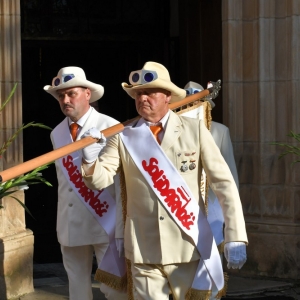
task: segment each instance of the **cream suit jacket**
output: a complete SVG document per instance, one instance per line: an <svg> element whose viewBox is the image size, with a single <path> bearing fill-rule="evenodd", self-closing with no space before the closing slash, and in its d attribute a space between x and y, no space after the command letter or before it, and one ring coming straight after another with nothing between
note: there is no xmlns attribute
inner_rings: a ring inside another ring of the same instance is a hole
<svg viewBox="0 0 300 300"><path fill-rule="evenodd" d="M238 188L239 186L239 182L237 170L234 155L229 129L224 125L223 124L212 121L210 131L213 137L215 142L220 150L222 155L227 163L230 169L237 186Z"/></svg>
<svg viewBox="0 0 300 300"><path fill-rule="evenodd" d="M58 161L55 162L58 182L58 196L57 219L57 232L58 240L61 245L68 246L93 245L91 244L108 243L108 236L104 230L80 200L69 184L61 169ZM105 129L118 123L116 120L108 116L98 113L93 107L91 114L82 128L76 140L81 139L81 135L94 126L100 130ZM115 200L120 194L119 185L112 185L108 188L111 195ZM116 237L123 237L123 224L119 223L116 228ZM62 122L66 130L69 130L67 117ZM56 148L53 137L53 132L58 129L56 127L51 134L51 139L54 149ZM121 216L117 219L120 220Z"/></svg>
<svg viewBox="0 0 300 300"><path fill-rule="evenodd" d="M212 121L210 131L216 144L220 150L221 153L229 167L229 168L234 179L238 189L239 189L239 182L237 170L233 151L232 143L231 141L229 129L224 125L223 124ZM209 197L210 199L214 199L215 197L213 192L210 188L209 191Z"/></svg>
<svg viewBox="0 0 300 300"><path fill-rule="evenodd" d="M118 134L110 139L96 163L93 175L87 176L82 170L85 182L91 188L103 188L111 184L114 176L122 164L124 172L127 192L127 213L124 236L125 242L125 256L135 263L167 264L187 262L200 258L199 254L189 236L182 232L163 207L140 173L121 140ZM244 218L238 191L230 171L211 135L201 120L181 117L170 111L170 116L165 131L161 146L165 153L172 162L189 186L194 196L199 202L199 206L204 209L199 186L202 167L204 168L212 187L222 206L225 218L225 242L238 241L247 242ZM180 171L184 154L196 151L196 169L185 172Z"/></svg>

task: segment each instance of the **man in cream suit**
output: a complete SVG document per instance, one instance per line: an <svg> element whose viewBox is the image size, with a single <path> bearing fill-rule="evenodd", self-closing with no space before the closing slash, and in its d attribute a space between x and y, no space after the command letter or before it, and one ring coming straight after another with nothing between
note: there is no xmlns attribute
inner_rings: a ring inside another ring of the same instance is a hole
<svg viewBox="0 0 300 300"><path fill-rule="evenodd" d="M168 295L172 294L174 300L205 298L211 296L211 291L215 286L219 292L218 296L222 296L224 281L221 260L208 223L204 213L204 205L200 190L200 180L203 167L213 190L220 201L225 220L225 246L228 252L228 266L234 268L241 268L246 260L246 251L247 237L242 209L237 188L229 169L211 135L201 120L181 117L169 110L169 103L183 99L187 92L172 83L167 69L161 64L154 62L146 62L141 70L131 72L129 78L130 84L122 83L122 87L135 101L137 111L142 118L125 127L124 131L112 137L105 147L97 143L83 149L82 173L85 182L91 188L103 188L111 184L116 173L122 169L125 179L127 196L124 200L126 213L124 240L125 255L129 262L127 271L130 284L128 290L133 299L159 300L168 299ZM103 136L93 128L84 134L104 140ZM155 136L151 133L158 127L162 128ZM102 151L98 159L97 152Z"/></svg>
<svg viewBox="0 0 300 300"><path fill-rule="evenodd" d="M233 148L228 127L222 124L217 122L211 121L210 131L216 144L229 167L238 189L239 185L237 170L234 157ZM208 215L207 217L210 224L215 239L218 246L224 241L223 229L224 219L221 206L220 206L219 202L211 188L210 187L208 197ZM195 109L182 110L181 112L181 116L185 116L193 118L201 119L202 114L200 109L203 108L195 104ZM205 89L202 86L195 82L191 81L186 84L184 88L188 95L195 94ZM215 108L215 104L212 99L208 98L204 100L209 102L211 109ZM222 250L223 246L218 248Z"/></svg>
<svg viewBox="0 0 300 300"><path fill-rule="evenodd" d="M84 184L79 171L82 153L78 151L55 161L58 183L57 235L61 248L64 266L67 272L69 281L69 295L71 300L89 300L93 299L91 280L93 254L95 254L99 267L104 256L108 254L110 249L114 247L114 237L123 239L123 224L115 224L116 218L115 199L117 199L120 193L118 184L112 181L111 185L106 189L105 193L96 192L92 193ZM85 131L92 127L102 130L119 123L111 117L99 113L89 105L103 96L104 88L100 85L87 80L84 71L78 67L66 67L59 70L57 76L53 78L51 85L44 86L44 90L52 95L57 101L66 117L51 133L51 139L54 149L59 148L79 139ZM107 299L127 299L126 293L117 291L101 283L100 289L105 295ZM110 217L110 228L115 229L112 233L107 230L107 224L101 219L108 213ZM104 210L102 204L105 200L108 203ZM109 238L110 233L113 237Z"/></svg>

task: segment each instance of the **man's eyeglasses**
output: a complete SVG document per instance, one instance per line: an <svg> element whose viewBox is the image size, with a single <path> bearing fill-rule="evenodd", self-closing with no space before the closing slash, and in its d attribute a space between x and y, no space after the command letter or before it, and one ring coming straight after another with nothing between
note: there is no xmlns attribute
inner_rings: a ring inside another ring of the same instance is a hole
<svg viewBox="0 0 300 300"><path fill-rule="evenodd" d="M184 89L186 90L186 94L189 95L195 94L203 90L192 88L186 88L188 89Z"/></svg>
<svg viewBox="0 0 300 300"><path fill-rule="evenodd" d="M73 74L64 74L60 77L62 78L58 77L53 78L52 82L52 86L57 86L61 84L62 83L68 82L70 80L76 76Z"/></svg>
<svg viewBox="0 0 300 300"><path fill-rule="evenodd" d="M134 71L130 73L129 78L131 85L136 85L148 83L153 81L157 79L158 77L156 71L146 70L137 70L139 71Z"/></svg>

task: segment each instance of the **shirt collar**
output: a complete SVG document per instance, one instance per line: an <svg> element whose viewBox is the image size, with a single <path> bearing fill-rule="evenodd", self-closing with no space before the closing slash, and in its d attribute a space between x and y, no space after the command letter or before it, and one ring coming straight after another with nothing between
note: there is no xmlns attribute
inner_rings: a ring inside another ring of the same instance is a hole
<svg viewBox="0 0 300 300"><path fill-rule="evenodd" d="M140 118L140 119L137 124L140 125L143 123L146 123L148 126L153 125L158 125L156 124L160 123L162 124L162 128L165 130L166 125L170 115L170 110L168 110L168 111L165 115L160 121L156 123L152 123L148 121L147 122L144 118Z"/></svg>
<svg viewBox="0 0 300 300"><path fill-rule="evenodd" d="M89 116L94 108L90 106L89 110L76 122L80 127L83 127ZM69 118L68 117L69 126L73 123L75 123Z"/></svg>

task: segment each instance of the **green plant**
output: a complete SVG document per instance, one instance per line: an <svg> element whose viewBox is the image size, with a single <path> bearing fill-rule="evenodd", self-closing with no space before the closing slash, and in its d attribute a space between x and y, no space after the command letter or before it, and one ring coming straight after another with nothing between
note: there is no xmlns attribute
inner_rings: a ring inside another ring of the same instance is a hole
<svg viewBox="0 0 300 300"><path fill-rule="evenodd" d="M53 186L47 180L42 177L42 171L48 168L51 163L39 167L32 171L23 175L17 177L9 180L0 184L0 200L4 197L9 196L14 199L31 215L31 214L27 207L18 199L14 196L12 194L18 190L24 190L29 188L28 186L40 183L44 183L48 186ZM41 123L30 122L26 124L22 124L10 138L6 141L5 141L0 149L0 159L2 154L8 149L11 144L23 130L29 127L39 127L45 129L51 130L51 128ZM13 95L17 86L17 82L13 88L8 97L5 101L0 108L0 113L1 113ZM0 209L4 207L0 203Z"/></svg>
<svg viewBox="0 0 300 300"><path fill-rule="evenodd" d="M270 143L273 145L278 145L283 147L286 149L279 155L279 159L289 154L293 154L297 156L300 156L300 134L297 134L292 131L290 131L290 132L287 136L291 137L296 140L299 144L298 145L294 145L286 143L277 143L279 142ZM299 163L300 161L300 159L296 159L296 160L292 162L292 164Z"/></svg>

